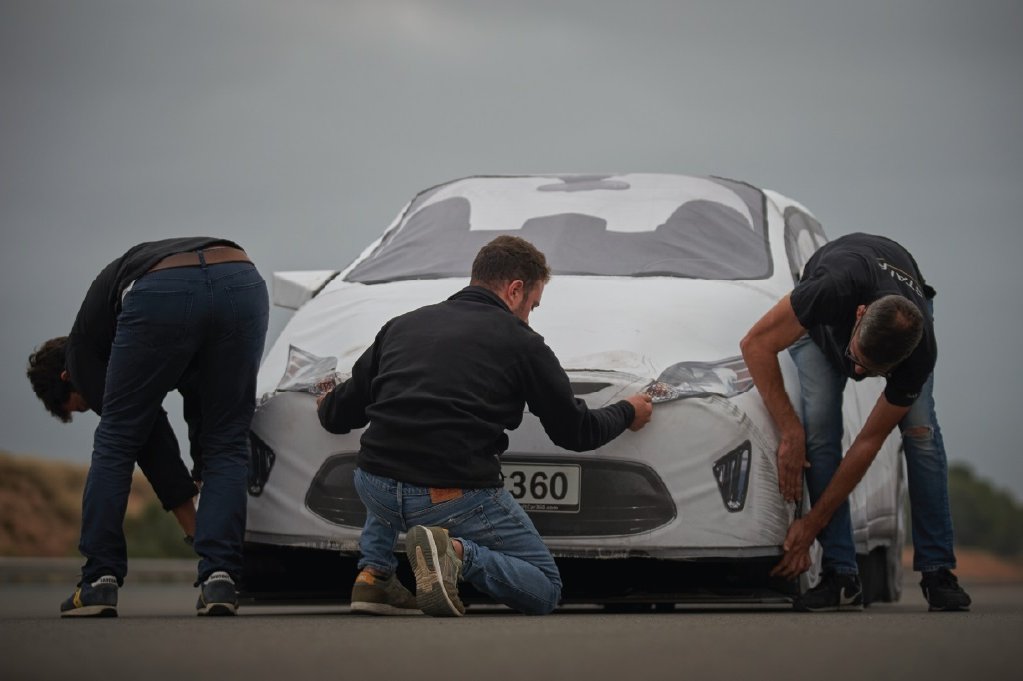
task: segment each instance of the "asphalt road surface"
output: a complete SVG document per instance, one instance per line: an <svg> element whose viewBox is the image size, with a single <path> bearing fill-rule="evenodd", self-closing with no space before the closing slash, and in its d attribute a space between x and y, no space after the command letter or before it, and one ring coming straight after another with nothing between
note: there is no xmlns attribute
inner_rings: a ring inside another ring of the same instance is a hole
<svg viewBox="0 0 1023 681"><path fill-rule="evenodd" d="M966 585L975 600L970 613L929 613L916 585L907 583L901 603L876 605L861 613L797 614L784 608L678 607L673 612L613 615L596 608L570 608L545 617L525 617L501 608L472 608L464 618L393 617L381 618L350 614L346 606L292 607L284 606L244 607L236 618L197 618L194 613L195 590L188 584L131 584L121 589L118 619L60 620L57 615L59 602L70 593L71 584L7 584L0 585L0 679L131 679L188 681L192 679L358 679L415 681L620 679L626 681L666 679L812 679L816 681L900 679L954 679L970 681L1018 678L1023 639L1023 585Z"/></svg>

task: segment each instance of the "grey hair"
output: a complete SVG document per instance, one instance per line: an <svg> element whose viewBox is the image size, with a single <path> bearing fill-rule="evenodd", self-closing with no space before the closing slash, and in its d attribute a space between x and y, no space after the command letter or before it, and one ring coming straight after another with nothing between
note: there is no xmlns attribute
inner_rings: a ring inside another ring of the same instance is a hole
<svg viewBox="0 0 1023 681"><path fill-rule="evenodd" d="M897 365L908 357L918 345L923 334L924 317L919 307L902 295L887 295L873 302L869 305L860 321L858 340L859 349L862 355L878 368L890 369Z"/></svg>

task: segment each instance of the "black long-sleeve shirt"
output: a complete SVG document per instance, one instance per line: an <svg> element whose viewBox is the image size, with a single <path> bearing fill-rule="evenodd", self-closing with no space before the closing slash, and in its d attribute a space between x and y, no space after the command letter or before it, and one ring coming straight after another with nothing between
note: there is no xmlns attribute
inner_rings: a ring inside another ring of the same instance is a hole
<svg viewBox="0 0 1023 681"><path fill-rule="evenodd" d="M625 400L595 410L574 396L567 376L543 338L515 316L497 295L482 287L469 286L445 301L394 318L381 329L371 347L355 362L351 378L326 395L319 407L320 421L329 432L342 433L370 424L362 436L357 465L367 472L422 486L453 488L500 487L501 481L499 455L508 448L506 431L519 427L526 404L556 445L576 451L596 449L621 434L635 418L634 408Z"/></svg>

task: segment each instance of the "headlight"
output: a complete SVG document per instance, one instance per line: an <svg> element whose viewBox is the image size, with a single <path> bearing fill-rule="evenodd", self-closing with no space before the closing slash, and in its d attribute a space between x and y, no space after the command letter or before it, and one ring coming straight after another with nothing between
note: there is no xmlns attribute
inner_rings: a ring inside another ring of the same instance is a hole
<svg viewBox="0 0 1023 681"><path fill-rule="evenodd" d="M654 403L670 401L684 398L717 395L725 397L733 397L750 389L753 383L746 365L741 356L735 356L716 362L681 362L668 367L657 379L646 386L642 391L651 396Z"/></svg>
<svg viewBox="0 0 1023 681"><path fill-rule="evenodd" d="M293 345L289 347L288 361L285 372L276 389L277 392L307 392L317 395L323 394L348 379L351 375L335 371L337 361L337 357L320 357Z"/></svg>

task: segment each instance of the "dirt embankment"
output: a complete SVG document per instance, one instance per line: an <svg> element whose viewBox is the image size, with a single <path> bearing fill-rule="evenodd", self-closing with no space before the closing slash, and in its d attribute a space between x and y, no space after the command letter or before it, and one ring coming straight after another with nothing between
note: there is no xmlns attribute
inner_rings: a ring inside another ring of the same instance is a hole
<svg viewBox="0 0 1023 681"><path fill-rule="evenodd" d="M1000 583L1023 582L1023 559L1018 558L1014 560L1001 557L980 549L969 547L956 547L957 567L955 571L960 580L969 583L983 582ZM906 547L903 553L903 566L907 572L912 570L912 560L913 552L912 547Z"/></svg>
<svg viewBox="0 0 1023 681"><path fill-rule="evenodd" d="M85 465L16 456L0 451L0 556L37 556L56 557L77 555L77 543L81 518L81 500L87 472ZM147 481L136 470L128 505L128 516L135 515L156 498Z"/></svg>

